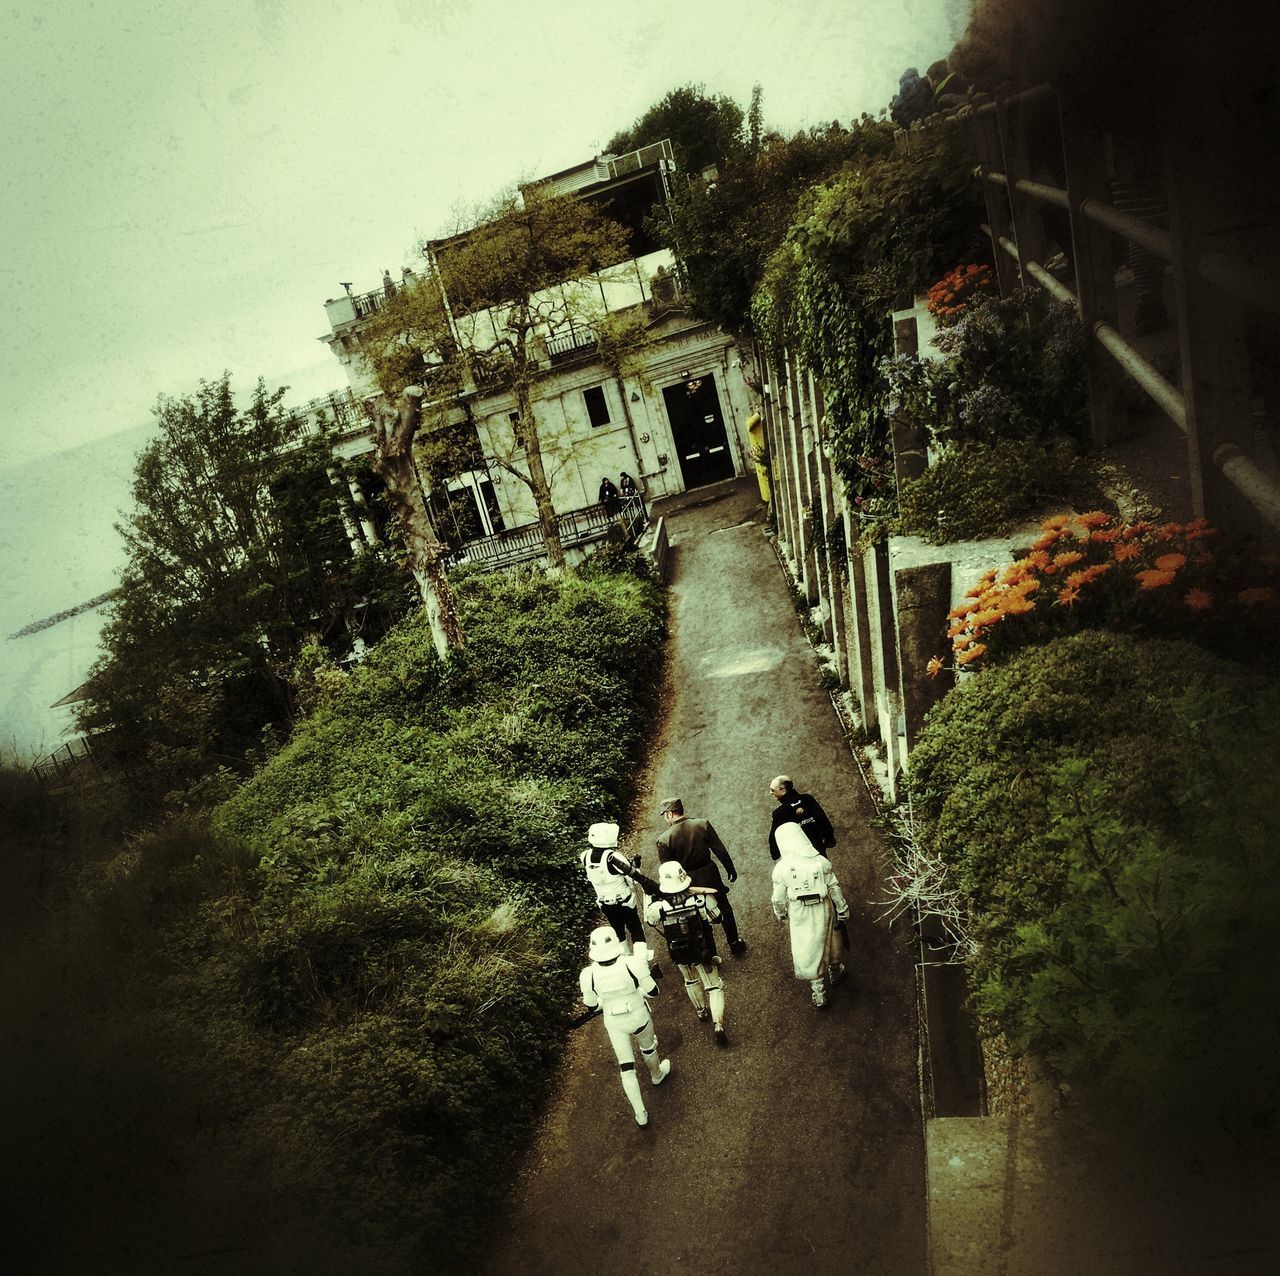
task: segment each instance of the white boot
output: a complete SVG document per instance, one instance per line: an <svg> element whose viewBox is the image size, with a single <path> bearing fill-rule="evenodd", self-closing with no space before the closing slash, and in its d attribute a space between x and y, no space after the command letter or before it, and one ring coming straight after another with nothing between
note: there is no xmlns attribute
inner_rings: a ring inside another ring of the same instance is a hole
<svg viewBox="0 0 1280 1276"><path fill-rule="evenodd" d="M649 1069L651 1080L654 1085L660 1085L670 1071L671 1065L669 1060L658 1061L658 1043L656 1036L652 1046L648 1051L641 1047L641 1053Z"/></svg>
<svg viewBox="0 0 1280 1276"><path fill-rule="evenodd" d="M725 1007L725 996L723 987L717 987L708 990L708 999L710 1004L711 1018L714 1026L719 1029L723 1029L723 1023Z"/></svg>
<svg viewBox="0 0 1280 1276"><path fill-rule="evenodd" d="M621 1072L621 1079L624 1090L631 1104L637 1125L644 1127L649 1123L649 1117L642 1096L640 1082L633 1065L628 1065Z"/></svg>
<svg viewBox="0 0 1280 1276"><path fill-rule="evenodd" d="M824 978L819 978L810 981L811 992L813 1004L818 1008L825 1008L827 1004Z"/></svg>
<svg viewBox="0 0 1280 1276"><path fill-rule="evenodd" d="M685 980L686 992L697 1013L698 1020L705 1020L707 1016L701 980L696 978Z"/></svg>

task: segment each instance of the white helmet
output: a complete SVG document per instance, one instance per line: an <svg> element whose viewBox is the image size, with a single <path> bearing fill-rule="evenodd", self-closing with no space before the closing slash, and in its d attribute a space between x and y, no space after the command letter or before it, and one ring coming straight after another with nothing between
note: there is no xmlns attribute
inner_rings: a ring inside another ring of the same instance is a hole
<svg viewBox="0 0 1280 1276"><path fill-rule="evenodd" d="M781 855L816 855L817 853L811 841L799 824L789 821L778 827L775 833L775 839Z"/></svg>
<svg viewBox="0 0 1280 1276"><path fill-rule="evenodd" d="M623 953L622 943L612 926L601 926L592 931L589 943L589 956L592 961L606 962L619 956Z"/></svg>
<svg viewBox="0 0 1280 1276"><path fill-rule="evenodd" d="M588 844L593 848L612 849L618 847L619 835L619 825L615 823L603 822L592 824L588 830L587 835Z"/></svg>
<svg viewBox="0 0 1280 1276"><path fill-rule="evenodd" d="M686 890L692 885L691 880L683 865L677 861L672 860L661 863L659 871L659 888L663 894L674 895Z"/></svg>

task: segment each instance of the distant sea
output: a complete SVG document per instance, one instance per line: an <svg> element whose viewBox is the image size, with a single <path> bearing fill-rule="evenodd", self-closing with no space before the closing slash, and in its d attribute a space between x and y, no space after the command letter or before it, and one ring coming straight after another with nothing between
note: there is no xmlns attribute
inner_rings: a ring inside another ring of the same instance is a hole
<svg viewBox="0 0 1280 1276"><path fill-rule="evenodd" d="M123 545L113 526L131 506L131 488L136 456L154 433L151 424L119 432L35 462L0 469L0 560L3 564L4 587L0 594L0 751L28 759L51 752L71 734L69 713L50 706L83 683L100 650L98 643L107 608L103 605L17 639L9 636L38 621L75 608L114 588L125 561Z"/></svg>

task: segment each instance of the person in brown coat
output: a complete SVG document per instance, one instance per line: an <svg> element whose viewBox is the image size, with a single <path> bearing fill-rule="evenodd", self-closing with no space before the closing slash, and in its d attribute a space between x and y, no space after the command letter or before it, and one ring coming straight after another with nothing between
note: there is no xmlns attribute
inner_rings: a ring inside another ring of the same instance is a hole
<svg viewBox="0 0 1280 1276"><path fill-rule="evenodd" d="M739 934L735 915L728 899L728 889L713 858L718 859L724 868L730 883L736 881L737 875L732 859L712 824L708 820L686 818L681 799L668 799L662 803L662 812L668 827L656 842L660 864L675 860L683 865L694 886L713 888L731 953L740 957L747 945Z"/></svg>

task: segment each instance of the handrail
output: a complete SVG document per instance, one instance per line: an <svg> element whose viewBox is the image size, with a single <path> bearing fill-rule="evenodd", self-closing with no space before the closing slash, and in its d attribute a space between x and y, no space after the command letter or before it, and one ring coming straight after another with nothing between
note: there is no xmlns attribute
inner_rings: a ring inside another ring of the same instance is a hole
<svg viewBox="0 0 1280 1276"><path fill-rule="evenodd" d="M1034 279L1056 299L1071 305L1079 310L1078 298L1073 292L1053 276L1039 263L1032 261L1023 262L1018 248L1008 237L1000 236L996 242ZM982 223L981 228L990 237L994 237L989 225Z"/></svg>
<svg viewBox="0 0 1280 1276"><path fill-rule="evenodd" d="M1133 347L1108 323L1097 321L1093 327L1093 335L1113 356L1130 378L1152 398L1185 434L1188 429L1186 406L1183 395L1172 385Z"/></svg>
<svg viewBox="0 0 1280 1276"><path fill-rule="evenodd" d="M1280 484L1231 442L1218 445L1213 454L1213 460L1223 475L1257 511L1275 527L1280 528Z"/></svg>
<svg viewBox="0 0 1280 1276"><path fill-rule="evenodd" d="M1083 200L1079 210L1083 216L1100 224L1168 262L1174 260L1172 237L1169 232L1130 214L1123 212L1096 198Z"/></svg>

